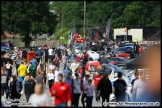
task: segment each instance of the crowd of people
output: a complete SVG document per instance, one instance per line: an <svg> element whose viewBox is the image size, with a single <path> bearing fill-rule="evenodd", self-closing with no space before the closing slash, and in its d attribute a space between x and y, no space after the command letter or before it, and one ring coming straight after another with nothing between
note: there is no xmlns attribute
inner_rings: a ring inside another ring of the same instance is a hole
<svg viewBox="0 0 162 108"><path fill-rule="evenodd" d="M7 63L3 63L3 67L1 69L1 96L2 100L1 103L3 107L6 100L4 100L9 98L14 99L20 99L22 95L25 95L28 103L31 103L31 106L51 106L50 97L53 97L55 107L79 107L79 101L81 97L81 102L83 107L92 107L93 97L95 97L96 103L100 103L102 99L102 103L106 101L109 102L110 95L114 92L117 102L125 101L125 92L127 89L127 85L123 78L121 72L118 73L118 79L112 84L108 77L108 74L106 73L101 77L98 72L93 76L90 70L85 72L85 66L88 59L85 49L80 61L76 57L71 48L67 48L61 51L60 49L53 49L49 46L43 50L39 47L40 54L33 57L33 59L29 61L27 59L27 52L24 48L21 53L16 47L14 52L17 57L13 60L16 67L15 74L12 74L12 65L8 60ZM138 69L134 69L134 76L132 79L132 96L131 101L143 101L143 95L145 91L145 87L147 84L145 81L145 72L141 72L139 76ZM44 93L44 89L48 85L50 94ZM5 90L6 97L4 97L4 92ZM12 81L9 79L12 77ZM18 104L18 101L14 102ZM1 59L3 56L1 54ZM103 108L105 106L102 104ZM44 57L44 62L43 60Z"/></svg>

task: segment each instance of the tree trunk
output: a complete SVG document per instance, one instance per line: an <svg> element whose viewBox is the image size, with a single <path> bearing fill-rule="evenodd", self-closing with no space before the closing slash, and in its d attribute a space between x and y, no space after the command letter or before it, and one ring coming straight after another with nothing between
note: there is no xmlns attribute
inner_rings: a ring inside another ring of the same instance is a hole
<svg viewBox="0 0 162 108"><path fill-rule="evenodd" d="M31 38L30 40L29 34L26 34L25 37L25 42L24 40L25 44L25 48L29 48L30 46Z"/></svg>

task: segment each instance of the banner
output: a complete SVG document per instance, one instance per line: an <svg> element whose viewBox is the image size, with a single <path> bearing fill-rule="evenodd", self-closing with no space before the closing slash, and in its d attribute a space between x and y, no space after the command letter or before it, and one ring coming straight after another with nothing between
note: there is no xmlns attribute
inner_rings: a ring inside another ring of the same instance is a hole
<svg viewBox="0 0 162 108"><path fill-rule="evenodd" d="M105 27L102 27L98 28L90 28L88 31L89 38L92 40L100 40L104 39L103 33L104 34L106 32L106 28Z"/></svg>
<svg viewBox="0 0 162 108"><path fill-rule="evenodd" d="M109 35L110 35L111 22L111 18L109 18L107 22L106 29L106 40L107 42L110 37Z"/></svg>

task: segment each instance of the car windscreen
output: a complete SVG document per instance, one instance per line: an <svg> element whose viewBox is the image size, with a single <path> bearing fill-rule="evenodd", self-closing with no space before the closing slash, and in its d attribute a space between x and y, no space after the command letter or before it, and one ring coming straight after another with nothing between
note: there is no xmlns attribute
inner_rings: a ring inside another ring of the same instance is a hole
<svg viewBox="0 0 162 108"><path fill-rule="evenodd" d="M116 51L123 51L127 50L123 47L124 48L118 48L114 50Z"/></svg>

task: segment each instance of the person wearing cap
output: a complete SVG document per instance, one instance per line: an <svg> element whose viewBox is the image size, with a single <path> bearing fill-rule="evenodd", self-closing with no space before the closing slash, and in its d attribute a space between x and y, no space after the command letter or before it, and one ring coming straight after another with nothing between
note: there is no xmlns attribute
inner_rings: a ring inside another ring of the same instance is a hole
<svg viewBox="0 0 162 108"><path fill-rule="evenodd" d="M70 88L68 84L69 83L64 82L63 79L63 75L62 74L58 74L57 78L58 80L58 82L52 85L51 90L50 88L51 96L55 96L55 98L54 103L55 107L71 107L71 101L72 97L71 99L71 93Z"/></svg>
<svg viewBox="0 0 162 108"><path fill-rule="evenodd" d="M25 75L26 77L27 71L27 67L25 66L23 61L22 60L21 64L18 69L19 75L19 81L22 82L23 82Z"/></svg>
<svg viewBox="0 0 162 108"><path fill-rule="evenodd" d="M146 101L144 99L146 93L145 92L147 91L147 87L146 74L143 70L142 72L138 73L140 74L140 78L135 81L133 87L133 91L131 100L133 101L140 102ZM135 97L136 97L135 100L133 100L134 98Z"/></svg>

